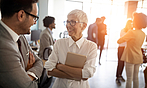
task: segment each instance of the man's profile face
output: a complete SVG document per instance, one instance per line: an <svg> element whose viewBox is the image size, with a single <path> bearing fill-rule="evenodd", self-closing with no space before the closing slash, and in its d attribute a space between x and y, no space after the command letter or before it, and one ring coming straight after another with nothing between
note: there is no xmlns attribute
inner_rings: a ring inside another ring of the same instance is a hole
<svg viewBox="0 0 147 88"><path fill-rule="evenodd" d="M51 25L52 29L55 29L55 24L56 26L55 21L55 19Z"/></svg>
<svg viewBox="0 0 147 88"><path fill-rule="evenodd" d="M36 20L35 22L34 17L26 14L26 17L23 23L21 23L21 30L23 33L21 34L30 34L31 32L31 31L30 27L35 24L36 24ZM32 14L36 16L37 16L38 10L38 8L37 3L33 3L35 4L32 4L32 11L29 13Z"/></svg>

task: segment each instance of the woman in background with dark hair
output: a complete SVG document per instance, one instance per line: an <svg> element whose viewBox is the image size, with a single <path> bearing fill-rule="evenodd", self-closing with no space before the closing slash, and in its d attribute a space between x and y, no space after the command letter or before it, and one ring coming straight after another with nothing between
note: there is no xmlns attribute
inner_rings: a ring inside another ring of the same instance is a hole
<svg viewBox="0 0 147 88"><path fill-rule="evenodd" d="M119 44L118 51L118 62L116 76L116 83L117 81L118 85L121 85L121 81L125 82L125 80L122 75L123 70L124 66L124 61L122 61L120 60L126 45L126 42ZM120 37L121 37L127 33L128 31L133 29L132 24L132 20L131 19L127 20L127 22L125 28L122 29L120 33Z"/></svg>
<svg viewBox="0 0 147 88"><path fill-rule="evenodd" d="M122 56L121 59L123 61L125 61L126 75L127 77L126 88L131 88L132 84L132 80L133 82L133 88L139 88L139 82L138 77L139 67L142 62L143 64L143 57L141 49L141 47L143 43L145 38L145 33L140 29L146 28L146 15L142 13L135 13L137 12L133 13L133 28L136 30L131 30L129 31L122 37L116 42L119 44L120 44L124 42L127 42L127 44L124 51Z"/></svg>

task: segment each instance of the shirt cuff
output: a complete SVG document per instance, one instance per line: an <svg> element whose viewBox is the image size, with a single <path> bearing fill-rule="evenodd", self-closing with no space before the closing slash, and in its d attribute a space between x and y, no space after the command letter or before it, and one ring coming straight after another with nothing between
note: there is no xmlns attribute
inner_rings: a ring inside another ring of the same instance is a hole
<svg viewBox="0 0 147 88"><path fill-rule="evenodd" d="M50 78L52 76L48 75L48 71L51 71L48 69L46 69L47 77Z"/></svg>
<svg viewBox="0 0 147 88"><path fill-rule="evenodd" d="M33 72L27 71L27 75L28 74L35 78L35 80L38 80L38 78Z"/></svg>

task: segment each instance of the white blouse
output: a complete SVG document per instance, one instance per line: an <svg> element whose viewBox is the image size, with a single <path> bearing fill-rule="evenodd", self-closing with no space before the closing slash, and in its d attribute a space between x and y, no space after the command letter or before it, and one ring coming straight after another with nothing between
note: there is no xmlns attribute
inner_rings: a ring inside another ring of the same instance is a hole
<svg viewBox="0 0 147 88"><path fill-rule="evenodd" d="M53 48L53 50L50 56L49 57L48 62L47 60L44 67L48 70L46 71L52 71L55 67L56 69L56 64L58 63L65 64L67 52L71 52L87 56L87 59L84 66L82 70L82 78L88 78L92 77L96 70L95 64L97 55L97 45L95 43L88 40L83 37L77 41L75 42L70 36L69 38L65 38L57 40L54 45ZM84 81L83 80L79 81L72 80L59 78L56 78L56 79L52 88L90 88L89 85L88 80Z"/></svg>
<svg viewBox="0 0 147 88"><path fill-rule="evenodd" d="M121 38L123 36L127 33L123 31L125 30L121 30L120 35ZM125 47L127 43L125 42L118 45L121 47Z"/></svg>

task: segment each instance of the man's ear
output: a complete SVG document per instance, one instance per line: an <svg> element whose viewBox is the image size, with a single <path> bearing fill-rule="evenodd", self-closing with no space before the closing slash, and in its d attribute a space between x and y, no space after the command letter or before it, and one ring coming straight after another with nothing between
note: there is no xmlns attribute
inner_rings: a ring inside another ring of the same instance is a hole
<svg viewBox="0 0 147 88"><path fill-rule="evenodd" d="M17 17L19 21L23 21L25 16L25 12L22 10L21 10L16 14L18 14Z"/></svg>

